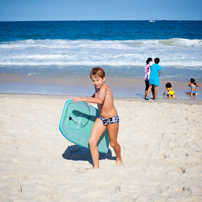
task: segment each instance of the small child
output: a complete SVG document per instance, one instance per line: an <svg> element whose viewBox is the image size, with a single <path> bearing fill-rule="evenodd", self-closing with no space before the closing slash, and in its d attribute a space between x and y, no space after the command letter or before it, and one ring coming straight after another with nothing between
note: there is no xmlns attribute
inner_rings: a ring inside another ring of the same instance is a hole
<svg viewBox="0 0 202 202"><path fill-rule="evenodd" d="M94 103L98 105L99 113L100 113L94 124L92 128L90 137L89 138L89 142L90 150L93 162L93 169L95 169L99 168L99 154L97 146L97 144L101 136L107 127L110 142L110 146L113 147L114 150L116 154L116 164L117 166L122 165L121 150L121 148L117 141L119 126L119 117L117 113L116 109L114 105L113 96L112 92L110 88L105 82L105 71L100 67L91 68L90 77L95 88L95 92L93 96L91 98L83 97L74 97L72 100L75 102L81 101L82 102Z"/></svg>
<svg viewBox="0 0 202 202"><path fill-rule="evenodd" d="M191 88L190 92L187 93L187 95L197 95L196 91L196 87L200 87L199 86L196 82L195 79L191 78L190 80L190 84L187 86Z"/></svg>
<svg viewBox="0 0 202 202"><path fill-rule="evenodd" d="M175 91L174 93L171 83L168 82L168 84L167 82L165 86L166 88L163 95L164 97L166 93L167 90L168 92L167 93L167 97L171 98L169 99L174 98Z"/></svg>

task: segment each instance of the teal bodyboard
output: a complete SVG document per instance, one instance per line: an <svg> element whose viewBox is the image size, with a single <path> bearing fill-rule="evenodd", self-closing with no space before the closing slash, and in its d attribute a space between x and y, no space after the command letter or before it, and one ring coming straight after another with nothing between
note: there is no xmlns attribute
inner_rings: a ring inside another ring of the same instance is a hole
<svg viewBox="0 0 202 202"><path fill-rule="evenodd" d="M59 129L63 136L71 142L80 146L87 148L89 148L89 146L88 142L91 132L93 125L98 116L99 112L96 108L91 105L89 107L88 104L84 102L73 102L72 100L68 100L65 104L64 107L59 126ZM108 134L106 129L102 135L98 143L98 151L103 153L107 153L108 152L109 140Z"/></svg>

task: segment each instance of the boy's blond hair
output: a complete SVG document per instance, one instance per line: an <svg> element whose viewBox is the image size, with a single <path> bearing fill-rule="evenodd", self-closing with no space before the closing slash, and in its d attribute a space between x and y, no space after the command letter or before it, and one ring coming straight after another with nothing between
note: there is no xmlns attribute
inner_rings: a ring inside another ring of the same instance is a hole
<svg viewBox="0 0 202 202"><path fill-rule="evenodd" d="M101 77L103 79L105 76L105 71L100 67L94 67L93 69L92 67L90 74L90 78L92 78L92 75Z"/></svg>

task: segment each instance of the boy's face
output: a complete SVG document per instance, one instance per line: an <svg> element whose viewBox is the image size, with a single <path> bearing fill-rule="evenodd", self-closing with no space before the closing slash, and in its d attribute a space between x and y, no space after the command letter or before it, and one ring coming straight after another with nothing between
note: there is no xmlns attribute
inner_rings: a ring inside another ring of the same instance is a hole
<svg viewBox="0 0 202 202"><path fill-rule="evenodd" d="M92 75L91 78L93 84L96 89L100 89L105 81L105 77L103 78L100 77L96 75Z"/></svg>

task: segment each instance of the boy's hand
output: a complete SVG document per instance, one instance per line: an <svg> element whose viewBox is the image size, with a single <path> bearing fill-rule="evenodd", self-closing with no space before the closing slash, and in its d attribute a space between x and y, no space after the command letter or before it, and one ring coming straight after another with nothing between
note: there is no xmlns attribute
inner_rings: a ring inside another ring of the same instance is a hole
<svg viewBox="0 0 202 202"><path fill-rule="evenodd" d="M82 101L80 97L75 97L71 100L74 102Z"/></svg>

